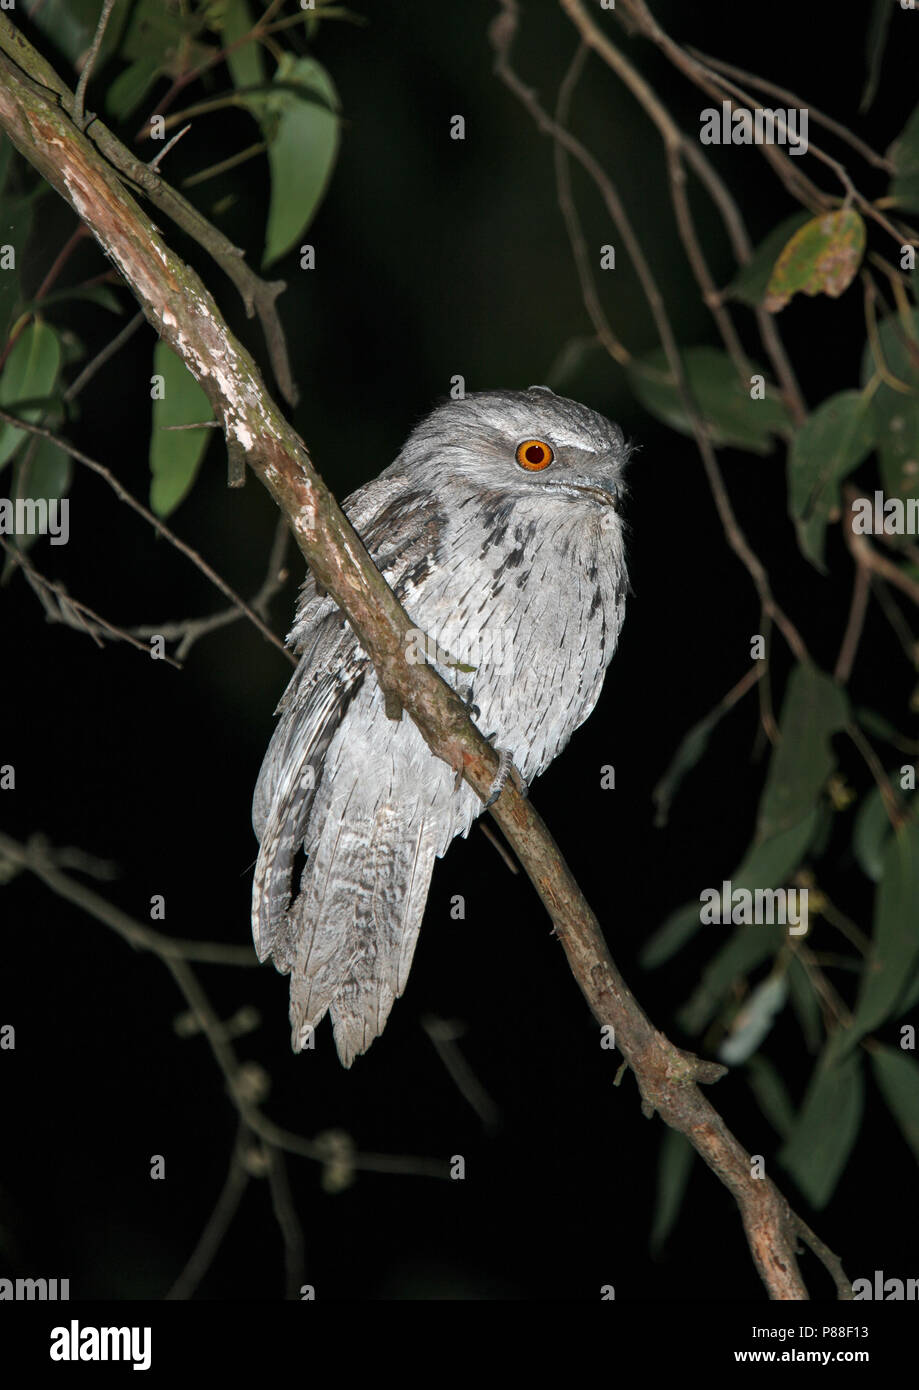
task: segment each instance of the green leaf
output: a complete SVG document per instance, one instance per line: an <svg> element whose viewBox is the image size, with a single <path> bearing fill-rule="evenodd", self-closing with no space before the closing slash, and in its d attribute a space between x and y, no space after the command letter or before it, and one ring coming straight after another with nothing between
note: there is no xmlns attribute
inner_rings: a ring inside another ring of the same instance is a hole
<svg viewBox="0 0 919 1390"><path fill-rule="evenodd" d="M799 822L751 846L740 865L731 876L732 888L739 889L776 888L785 883L799 866L817 831L820 819L819 809L815 806L805 814Z"/></svg>
<svg viewBox="0 0 919 1390"><path fill-rule="evenodd" d="M103 285L94 286L75 286L44 295L41 300L32 300L24 302L20 312L31 312L44 311L57 304L77 300L81 300L93 303L113 313L121 315L125 311L116 293L111 287Z"/></svg>
<svg viewBox="0 0 919 1390"><path fill-rule="evenodd" d="M74 69L80 66L92 42L102 10L103 0L44 0L41 5L31 6L29 19L65 57ZM109 17L96 62L96 71L100 70L103 64L117 49L125 23L131 8L131 0L116 0Z"/></svg>
<svg viewBox="0 0 919 1390"><path fill-rule="evenodd" d="M658 1251L672 1230L681 1207L692 1167L695 1151L683 1134L667 1127L662 1138L659 1157L654 1221L650 1241L651 1251Z"/></svg>
<svg viewBox="0 0 919 1390"><path fill-rule="evenodd" d="M754 1095L763 1114L781 1138L785 1139L793 1127L795 1115L793 1106L783 1080L771 1063L763 1055L752 1055L747 1062L747 1077Z"/></svg>
<svg viewBox="0 0 919 1390"><path fill-rule="evenodd" d="M791 425L786 409L774 387L768 386L763 400L751 399L749 384L739 380L734 364L726 353L706 347L687 349L681 356L689 387L716 447L731 445L762 455L772 452L774 435L790 433ZM657 350L642 359L633 359L627 370L632 389L650 414L681 433L691 436L692 426L676 383L670 374L664 350Z"/></svg>
<svg viewBox="0 0 919 1390"><path fill-rule="evenodd" d="M795 520L801 552L819 568L823 568L826 529L832 514L840 509L840 482L858 466L874 447L877 425L871 400L859 391L844 391L825 400L806 420L794 436L788 458L789 509Z"/></svg>
<svg viewBox="0 0 919 1390"><path fill-rule="evenodd" d="M211 405L203 390L184 364L161 339L154 349L153 372L164 377L164 398L153 402L150 456L151 480L150 503L152 510L161 516L166 517L179 505L191 488L206 450L211 431L207 428L174 432L163 427L188 424L214 418Z"/></svg>
<svg viewBox="0 0 919 1390"><path fill-rule="evenodd" d="M811 218L807 211L799 211L781 222L757 246L750 261L744 266L724 292L726 296L755 307L760 305L765 297L767 289L776 261L793 234Z"/></svg>
<svg viewBox="0 0 919 1390"><path fill-rule="evenodd" d="M878 333L880 353L889 372L909 389L903 392L883 381L878 384L872 399L883 490L889 497L919 498L919 311L912 310L905 323L899 315L890 315L879 324ZM873 381L878 367L869 340L863 353L861 378L864 386Z"/></svg>
<svg viewBox="0 0 919 1390"><path fill-rule="evenodd" d="M135 0L123 47L123 57L128 60L150 57L159 62L164 70L174 77L188 67L193 67L198 59L213 54L213 49L194 44L194 37L202 31L205 21L204 16L183 4L164 4L162 0Z"/></svg>
<svg viewBox="0 0 919 1390"><path fill-rule="evenodd" d="M700 902L696 900L685 905L670 915L646 943L639 957L639 962L642 967L648 969L656 968L677 952L701 927Z"/></svg>
<svg viewBox="0 0 919 1390"><path fill-rule="evenodd" d="M778 1156L813 1207L819 1209L828 1202L844 1169L858 1132L864 1101L864 1083L860 1055L853 1053L841 1061L831 1062L824 1056L816 1066L800 1112L796 1119L789 1139Z"/></svg>
<svg viewBox="0 0 919 1390"><path fill-rule="evenodd" d="M849 720L849 707L845 694L830 677L810 665L800 665L794 669L789 679L780 722L781 741L772 756L758 815L757 840L762 842L798 824L815 805L836 763L830 743L831 736L846 726Z"/></svg>
<svg viewBox="0 0 919 1390"><path fill-rule="evenodd" d="M40 403L18 410L17 403L28 400L38 401L50 396L60 367L60 345L55 331L42 319L33 319L24 329L11 351L0 379L0 406L30 422L35 423L43 413ZM0 469L16 450L24 437L24 431L0 422Z"/></svg>
<svg viewBox="0 0 919 1390"><path fill-rule="evenodd" d="M3 193L0 197L0 247L12 247L12 255L7 251L4 257L10 257L15 264L0 269L0 346L7 342L15 311L21 312L19 269L22 263L22 258L29 241L34 213L33 208L34 199L30 196L19 196ZM12 149L11 142L4 140L3 148Z"/></svg>
<svg viewBox="0 0 919 1390"><path fill-rule="evenodd" d="M912 821L904 824L890 839L884 851L882 875L876 897L873 938L852 1023L840 1040L845 1049L851 1049L866 1034L894 1015L906 981L911 979L919 957L919 933L916 926L919 903L919 823Z"/></svg>
<svg viewBox="0 0 919 1390"><path fill-rule="evenodd" d="M793 955L789 963L788 976L791 1003L802 1029L807 1050L813 1054L819 1050L823 1036L822 1014L812 981L797 955Z"/></svg>
<svg viewBox="0 0 919 1390"><path fill-rule="evenodd" d="M731 933L726 943L706 967L697 988L678 1014L679 1023L688 1033L695 1034L701 1032L714 1016L735 981L745 978L765 960L773 958L787 941L787 928L782 926L749 925L740 927L724 925L721 929ZM712 932L718 928L708 927Z"/></svg>
<svg viewBox="0 0 919 1390"><path fill-rule="evenodd" d="M752 990L742 1004L732 1023L729 1031L718 1050L718 1059L730 1066L736 1066L746 1061L760 1046L771 1030L777 1016L783 1010L788 997L788 983L783 973L774 972Z"/></svg>
<svg viewBox="0 0 919 1390"><path fill-rule="evenodd" d="M23 498L55 500L62 498L69 490L72 479L72 461L70 456L49 440L33 436L14 464L15 479L12 494L14 498ZM38 540L38 533L11 535L10 540L20 551L26 551Z"/></svg>
<svg viewBox="0 0 919 1390"><path fill-rule="evenodd" d="M913 972L912 978L907 980L903 994L897 1003L896 1014L899 1018L906 1015L919 1003L919 961Z"/></svg>
<svg viewBox="0 0 919 1390"><path fill-rule="evenodd" d="M797 292L812 296L821 293L833 298L839 297L848 287L857 273L866 246L866 228L861 216L853 209L844 208L809 220L794 233L777 259L770 278L763 304L766 309L774 313L782 309Z"/></svg>
<svg viewBox="0 0 919 1390"><path fill-rule="evenodd" d="M864 731L898 748L903 747L907 741L905 736L884 716L877 711L865 706L859 706L856 711L857 721Z"/></svg>
<svg viewBox="0 0 919 1390"><path fill-rule="evenodd" d="M870 1057L875 1079L889 1109L915 1157L919 1162L919 1063L905 1052L878 1045L870 1049Z"/></svg>
<svg viewBox="0 0 919 1390"><path fill-rule="evenodd" d="M106 110L115 120L124 120L136 109L158 77L163 74L176 78L213 55L214 48L195 41L195 37L203 28L205 17L183 5L163 4L163 0L135 0L121 53L129 65L110 86L106 98Z"/></svg>
<svg viewBox="0 0 919 1390"><path fill-rule="evenodd" d="M731 878L732 889L776 888L782 885L799 865L819 825L819 811L814 807L801 821L760 844L753 846ZM639 957L640 963L644 968L655 968L675 954L701 927L701 902L697 900L687 904L669 916L647 942Z"/></svg>
<svg viewBox="0 0 919 1390"><path fill-rule="evenodd" d="M263 267L268 265L294 246L313 218L327 187L337 154L339 141L338 97L330 77L316 60L284 54L275 74L275 82L288 84L268 98L253 98L268 141L268 156L271 175L271 189ZM302 88L303 97L288 89L290 83Z"/></svg>
<svg viewBox="0 0 919 1390"><path fill-rule="evenodd" d="M262 85L265 80L265 71L261 45L256 39L228 53L226 61L234 85L237 89ZM218 28L221 35L221 46L226 48L251 31L253 23L251 10L247 0L225 0Z"/></svg>
<svg viewBox="0 0 919 1390"><path fill-rule="evenodd" d="M875 787L862 799L854 824L852 846L856 859L866 876L876 882L880 880L883 870L883 854L892 833L890 820L879 789Z"/></svg>
<svg viewBox="0 0 919 1390"><path fill-rule="evenodd" d="M112 82L108 90L105 103L106 111L114 121L123 121L139 106L162 71L159 61L153 56L145 56L134 61Z"/></svg>
<svg viewBox="0 0 919 1390"><path fill-rule="evenodd" d="M684 778L700 760L708 745L711 734L725 712L719 707L693 726L683 737L669 766L653 790L652 796L656 809L654 825L662 828L667 822L672 801Z"/></svg>
<svg viewBox="0 0 919 1390"><path fill-rule="evenodd" d="M910 115L903 130L888 149L887 155L894 165L894 173L889 189L889 195L896 206L915 210L919 209L919 105Z"/></svg>
<svg viewBox="0 0 919 1390"><path fill-rule="evenodd" d="M48 439L39 437L34 440L35 448L28 451L18 466L16 495L53 500L62 498L69 489L72 478L72 459L65 451Z"/></svg>

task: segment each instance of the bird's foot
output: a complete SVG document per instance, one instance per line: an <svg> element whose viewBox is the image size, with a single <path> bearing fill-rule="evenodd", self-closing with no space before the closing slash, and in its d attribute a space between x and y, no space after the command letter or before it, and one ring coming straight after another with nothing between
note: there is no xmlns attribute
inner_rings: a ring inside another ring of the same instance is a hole
<svg viewBox="0 0 919 1390"><path fill-rule="evenodd" d="M508 749L497 749L499 757L499 765L490 787L488 796L484 803L484 809L488 809L496 802L502 791L513 768L513 755Z"/></svg>

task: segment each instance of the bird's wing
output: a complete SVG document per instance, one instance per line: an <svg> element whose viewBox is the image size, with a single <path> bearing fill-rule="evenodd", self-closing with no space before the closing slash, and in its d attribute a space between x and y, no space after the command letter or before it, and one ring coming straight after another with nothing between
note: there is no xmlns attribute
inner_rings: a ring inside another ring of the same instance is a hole
<svg viewBox="0 0 919 1390"><path fill-rule="evenodd" d="M296 623L288 639L302 658L278 708L280 718L262 765L253 800L253 823L260 845L253 886L252 920L254 941L260 961L271 955L282 972L290 969L295 947L288 918L293 864L305 835L326 752L365 678L374 679L368 659L334 601L319 595L314 582L309 578L303 587ZM437 541L444 519L432 511L429 498L400 486L399 478L385 473L346 500L345 509L379 568L402 601L408 600L435 561Z"/></svg>

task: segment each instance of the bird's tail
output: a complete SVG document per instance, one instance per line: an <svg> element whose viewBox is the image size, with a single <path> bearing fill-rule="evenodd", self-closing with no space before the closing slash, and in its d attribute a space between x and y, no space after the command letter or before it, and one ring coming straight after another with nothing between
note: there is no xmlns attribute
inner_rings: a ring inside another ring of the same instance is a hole
<svg viewBox="0 0 919 1390"><path fill-rule="evenodd" d="M419 806L403 803L380 806L352 817L326 817L317 843L311 849L299 896L290 911L290 937L298 943L290 982L290 1013L293 1050L302 1051L319 1020L330 1011L338 1055L346 1068L382 1032L393 1003L405 988L424 910L436 848Z"/></svg>

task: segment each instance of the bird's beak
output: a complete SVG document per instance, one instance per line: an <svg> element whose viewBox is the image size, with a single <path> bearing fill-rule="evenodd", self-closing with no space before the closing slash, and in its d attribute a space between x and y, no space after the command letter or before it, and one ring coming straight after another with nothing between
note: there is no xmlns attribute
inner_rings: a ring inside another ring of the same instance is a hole
<svg viewBox="0 0 919 1390"><path fill-rule="evenodd" d="M551 480L547 479L544 484L547 491L574 497L588 496L603 505L618 510L619 504L619 494L615 483L595 480L590 478L573 477L567 478L557 476Z"/></svg>

